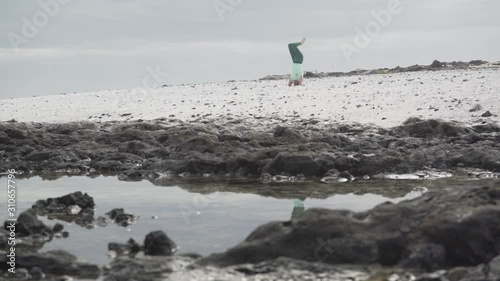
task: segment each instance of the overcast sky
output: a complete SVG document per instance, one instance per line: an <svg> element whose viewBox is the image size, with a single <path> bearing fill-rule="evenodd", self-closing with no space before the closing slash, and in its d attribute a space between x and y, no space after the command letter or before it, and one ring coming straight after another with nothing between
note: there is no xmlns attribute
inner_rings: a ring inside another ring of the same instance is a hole
<svg viewBox="0 0 500 281"><path fill-rule="evenodd" d="M255 79L270 74L284 74L290 72L291 64L286 44L306 36L308 40L302 49L305 56L304 69L314 71L345 71L362 68L394 67L398 65L429 64L435 59L447 61L481 59L493 61L500 61L500 0L401 0L397 13L388 9L390 0L179 0L58 0L2 0L0 7L0 98L79 92L92 90L143 87L143 81L150 71L157 68L162 72L161 84L198 83L198 82ZM355 45L356 29L363 30L369 25L373 36L367 46ZM384 27L375 22L374 13L382 10L391 12L391 20ZM347 44L357 48L348 61L341 49ZM40 3L50 3L48 21L44 23L45 10ZM27 27L32 24L38 29L35 33Z"/></svg>

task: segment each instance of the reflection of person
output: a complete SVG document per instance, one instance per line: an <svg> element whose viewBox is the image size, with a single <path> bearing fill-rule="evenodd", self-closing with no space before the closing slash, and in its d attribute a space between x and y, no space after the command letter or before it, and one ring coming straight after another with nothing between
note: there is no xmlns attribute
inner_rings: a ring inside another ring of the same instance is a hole
<svg viewBox="0 0 500 281"><path fill-rule="evenodd" d="M301 42L293 43L288 44L289 51L291 55L293 63L291 76L288 85L291 86L292 84L296 86L301 85L302 85L303 79L303 70L302 65L304 58L302 53L301 52L298 48L299 46L304 44L306 38L302 38Z"/></svg>
<svg viewBox="0 0 500 281"><path fill-rule="evenodd" d="M292 211L291 218L292 219L296 218L301 215L301 214L305 212L304 201L303 199L295 199L294 202L294 207Z"/></svg>

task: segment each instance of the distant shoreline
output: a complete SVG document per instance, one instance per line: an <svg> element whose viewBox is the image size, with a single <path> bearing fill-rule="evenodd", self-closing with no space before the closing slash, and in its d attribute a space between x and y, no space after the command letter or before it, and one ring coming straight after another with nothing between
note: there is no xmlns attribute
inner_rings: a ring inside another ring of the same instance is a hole
<svg viewBox="0 0 500 281"><path fill-rule="evenodd" d="M369 70L365 69L359 69L346 72L318 72L306 71L304 77L307 78L342 77L349 76L380 74L386 74L407 72L430 71L455 70L460 70L472 68L500 68L500 61L496 62L491 62L480 60L473 60L469 62L456 61L450 62L442 62L435 59L431 65L420 65L418 64L406 67L402 67L398 66L393 68L381 68ZM288 79L288 73L283 75L269 75L258 80L273 80Z"/></svg>

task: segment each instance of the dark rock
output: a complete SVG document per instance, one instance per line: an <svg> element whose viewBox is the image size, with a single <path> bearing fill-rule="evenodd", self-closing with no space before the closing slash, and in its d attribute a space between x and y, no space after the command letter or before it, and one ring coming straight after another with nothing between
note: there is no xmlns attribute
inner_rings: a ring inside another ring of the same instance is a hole
<svg viewBox="0 0 500 281"><path fill-rule="evenodd" d="M296 142L302 142L306 139L305 138L297 129L285 127L280 127L280 126L275 129L274 133L274 137L277 138L286 139L287 141Z"/></svg>
<svg viewBox="0 0 500 281"><path fill-rule="evenodd" d="M345 145L350 143L349 139L348 138L341 135L329 135L324 137L323 137L319 140L322 142L328 143L330 145L334 147L341 147Z"/></svg>
<svg viewBox="0 0 500 281"><path fill-rule="evenodd" d="M125 227L134 224L137 219L137 217L133 215L130 214L126 214L122 208L116 208L105 214L118 225Z"/></svg>
<svg viewBox="0 0 500 281"><path fill-rule="evenodd" d="M487 111L480 116L485 117L490 117L494 115L489 111Z"/></svg>
<svg viewBox="0 0 500 281"><path fill-rule="evenodd" d="M160 147L161 148L153 148L147 149L144 151L143 152L144 157L149 158L158 158L162 159L167 158L172 155L169 149Z"/></svg>
<svg viewBox="0 0 500 281"><path fill-rule="evenodd" d="M473 268L467 268L461 267L452 269L447 272L445 278L438 280L441 281L453 280L464 281L496 281L500 280L500 256L494 259L490 262L486 264L483 264Z"/></svg>
<svg viewBox="0 0 500 281"><path fill-rule="evenodd" d="M116 253L118 255L116 256L121 256L126 255L133 256L138 253L141 249L140 245L133 239L131 238L125 243L124 244L112 242L113 243L108 243L108 251L112 251Z"/></svg>
<svg viewBox="0 0 500 281"><path fill-rule="evenodd" d="M353 169L359 165L360 159L357 158L353 156L340 156L335 159L335 165L336 169L344 171L348 171Z"/></svg>
<svg viewBox="0 0 500 281"><path fill-rule="evenodd" d="M14 143L13 140L11 140L5 132L0 131L0 143L4 144L5 145L12 145Z"/></svg>
<svg viewBox="0 0 500 281"><path fill-rule="evenodd" d="M94 209L95 205L93 198L86 193L84 194L79 191L61 197L55 198L49 198L45 200L39 200L31 207L35 210L44 214L58 214L77 215L80 211L75 214L71 206L78 206L81 210L90 209Z"/></svg>
<svg viewBox="0 0 500 281"><path fill-rule="evenodd" d="M48 239L52 238L53 234L53 230L42 222L43 221L39 220L35 210L29 209L20 214L15 224L15 228L16 232L20 237L24 236L35 235L39 235L47 238ZM4 227L11 224L5 220Z"/></svg>
<svg viewBox="0 0 500 281"><path fill-rule="evenodd" d="M201 265L210 264L223 266L246 263L256 263L281 257L286 257L309 261L319 261L331 264L370 264L377 263L385 265L400 264L421 269L430 268L442 268L446 266L475 266L488 262L500 254L500 245L497 240L500 235L500 226L497 222L500 215L500 189L486 188L455 188L440 192L429 192L416 199L395 204L388 203L382 204L367 212L358 213L320 209L310 209L294 220L286 222L272 222L259 227L249 235L245 241L221 254L214 254L200 261Z"/></svg>
<svg viewBox="0 0 500 281"><path fill-rule="evenodd" d="M46 215L50 218L69 222L73 222L83 227L92 228L94 224L94 210L95 204L92 197L85 193L79 192L75 192L64 196L56 198L49 198L45 200L38 200L32 207L38 215Z"/></svg>
<svg viewBox="0 0 500 281"><path fill-rule="evenodd" d="M218 136L219 142L234 141L243 141L243 139L241 137L234 135L223 134Z"/></svg>
<svg viewBox="0 0 500 281"><path fill-rule="evenodd" d="M310 72L311 71L306 71L304 75L304 78L318 78L321 76L316 73Z"/></svg>
<svg viewBox="0 0 500 281"><path fill-rule="evenodd" d="M27 138L28 135L26 131L24 130L13 127L7 127L1 128L0 126L0 130L4 132L8 137L16 139L23 139Z"/></svg>
<svg viewBox="0 0 500 281"><path fill-rule="evenodd" d="M120 161L112 160L105 160L101 161L97 161L93 163L93 166L102 173L116 172L121 170L122 164Z"/></svg>
<svg viewBox="0 0 500 281"><path fill-rule="evenodd" d="M423 138L432 137L450 137L459 136L464 134L470 132L470 130L455 123L431 119L429 120L424 120L417 118L410 118L400 126L393 129L393 132L398 132L395 134L407 134L412 137L419 137Z"/></svg>
<svg viewBox="0 0 500 281"><path fill-rule="evenodd" d="M473 60L469 62L469 65L478 66L489 63L487 61L477 60Z"/></svg>
<svg viewBox="0 0 500 281"><path fill-rule="evenodd" d="M22 154L20 155L25 156L31 153L36 150L34 148L28 145L24 145L20 148L19 149L19 154Z"/></svg>
<svg viewBox="0 0 500 281"><path fill-rule="evenodd" d="M174 270L171 262L163 257L149 257L146 259L142 259L134 258L134 259L122 257L114 260L111 262L110 267L105 273L105 277L104 281L143 281L160 280L164 279L165 275L173 272Z"/></svg>
<svg viewBox="0 0 500 281"><path fill-rule="evenodd" d="M429 272L439 269L440 265L445 264L446 258L446 250L444 246L437 244L433 244L427 243L425 244L419 244L413 245L407 250L408 254L402 264L403 267L412 268L418 268L423 269Z"/></svg>
<svg viewBox="0 0 500 281"><path fill-rule="evenodd" d="M15 169L25 171L32 171L32 175L48 176L68 174L103 174L118 175L119 179L129 181L154 180L158 171L167 171L173 174L189 173L194 176L200 176L207 173L219 176L229 174L233 176L259 176L263 173L315 176L321 176L331 169L346 171L355 176L387 172L404 173L417 171L427 167L440 168L451 168L462 162L463 167L487 167L498 170L500 160L497 155L500 127L491 121L470 127L454 122L411 118L402 125L391 129L385 129L355 124L330 125L318 124L318 120L304 119L297 123L297 127L269 125L263 128L244 127L242 119L223 126L210 122L203 126L186 124L171 126L153 122L116 123L103 123L98 126L84 123L67 124L17 123L0 123L0 159L0 170ZM471 143L484 152L465 161L455 162L468 156ZM4 132L6 128L14 131L18 130L27 132L26 138L11 138ZM63 212L66 207L55 205L52 211ZM297 155L297 164L286 159ZM277 157L282 152L289 152L288 157Z"/></svg>
<svg viewBox="0 0 500 281"><path fill-rule="evenodd" d="M500 151L490 151L486 152L480 148L470 148L465 150L460 154L453 157L450 157L449 161L451 166L455 167L460 163L467 167L471 167L480 168L492 171L500 171Z"/></svg>
<svg viewBox="0 0 500 281"><path fill-rule="evenodd" d="M125 171L121 173L118 175L118 179L124 181L141 181L144 179L148 178L149 173L148 171L140 170L128 170L130 171Z"/></svg>
<svg viewBox="0 0 500 281"><path fill-rule="evenodd" d="M211 138L205 137L194 137L183 141L178 145L177 145L175 150L180 152L184 152L197 151L203 153L213 153L217 147L217 143Z"/></svg>
<svg viewBox="0 0 500 281"><path fill-rule="evenodd" d="M64 228L64 226L62 224L56 223L53 228L54 229L52 229L54 233L56 233L61 232Z"/></svg>
<svg viewBox="0 0 500 281"><path fill-rule="evenodd" d="M65 251L58 250L54 251L50 251L45 253L19 253L16 266L32 270L33 269L39 273L50 274L58 276L66 275L83 279L96 279L100 274L100 270L98 266L84 263L77 262L76 257ZM41 273L39 269L43 270Z"/></svg>
<svg viewBox="0 0 500 281"><path fill-rule="evenodd" d="M484 137L477 133L473 133L466 135L464 138L468 143L473 144L478 142L484 140Z"/></svg>
<svg viewBox="0 0 500 281"><path fill-rule="evenodd" d="M136 141L129 141L124 143L120 146L119 151L133 154L137 155L141 155L144 154L144 150L148 149L150 147L145 143L140 141L134 140Z"/></svg>
<svg viewBox="0 0 500 281"><path fill-rule="evenodd" d="M238 157L237 159L231 160L226 163L226 170L230 173L238 176L238 175L242 176L251 175L257 175L262 173L262 164L258 163L261 161L255 159L252 157L245 158L243 157Z"/></svg>
<svg viewBox="0 0 500 281"><path fill-rule="evenodd" d="M389 150L391 151L385 151L381 154L369 155L370 156L363 155L357 160L350 160L355 163L354 165L345 170L351 171L354 176L361 176L368 175L370 176L386 172L393 172L394 167L398 167L401 171L407 160L402 154L396 151ZM339 169L343 169L341 165L336 165Z"/></svg>
<svg viewBox="0 0 500 281"><path fill-rule="evenodd" d="M469 66L469 64L465 62L458 61L454 61L450 63L451 66L456 69L467 69Z"/></svg>
<svg viewBox="0 0 500 281"><path fill-rule="evenodd" d="M50 158L52 154L50 151L46 150L42 151L33 151L33 152L28 154L25 158L29 161L39 161L46 160Z"/></svg>
<svg viewBox="0 0 500 281"><path fill-rule="evenodd" d="M440 68L444 66L440 61L436 60L435 59L431 65L431 68Z"/></svg>
<svg viewBox="0 0 500 281"><path fill-rule="evenodd" d="M307 176L314 176L319 174L321 166L318 163L314 161L312 157L307 155L294 155L287 153L280 153L271 161L264 167L263 172L273 175L279 174L284 172L289 174L294 175L301 173Z"/></svg>
<svg viewBox="0 0 500 281"><path fill-rule="evenodd" d="M413 72L432 70L453 70L466 69L470 66L480 66L488 63L487 61L475 60L468 62L455 61L451 62L441 62L436 60L429 66L415 65L406 67L402 67L398 66L390 69L386 68L369 70L358 70L347 72L322 72L316 73L310 72L306 72L304 78L342 77L351 76L384 74L390 73ZM288 79L290 75L269 75L259 80L271 80ZM500 63L493 63L493 65L500 65Z"/></svg>
<svg viewBox="0 0 500 281"><path fill-rule="evenodd" d="M416 72L425 70L425 67L420 65L414 65L409 67L408 68L407 66L406 71L411 72Z"/></svg>
<svg viewBox="0 0 500 281"><path fill-rule="evenodd" d="M485 123L487 124L474 125L473 128L475 132L480 133L491 133L500 132L500 126L496 124L492 123Z"/></svg>
<svg viewBox="0 0 500 281"><path fill-rule="evenodd" d="M30 279L39 280L45 279L46 277L46 275L41 267L34 267L29 270Z"/></svg>
<svg viewBox="0 0 500 281"><path fill-rule="evenodd" d="M97 127L95 123L89 122L68 122L70 123L56 124L49 124L46 131L54 134L58 134L69 135L76 132L84 130L93 130L97 129Z"/></svg>
<svg viewBox="0 0 500 281"><path fill-rule="evenodd" d="M177 245L162 231L153 231L148 234L145 238L144 245L144 251L145 255L158 256L169 256L173 254L177 249Z"/></svg>
<svg viewBox="0 0 500 281"><path fill-rule="evenodd" d="M130 122L132 123L127 123L119 126L115 129L118 131L125 131L131 129L131 130L150 131L158 131L166 129L165 125L155 123L139 122Z"/></svg>

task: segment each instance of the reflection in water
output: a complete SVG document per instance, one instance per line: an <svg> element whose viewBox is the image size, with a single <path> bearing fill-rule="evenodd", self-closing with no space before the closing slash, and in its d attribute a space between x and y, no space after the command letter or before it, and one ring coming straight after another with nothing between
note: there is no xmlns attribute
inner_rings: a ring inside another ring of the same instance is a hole
<svg viewBox="0 0 500 281"><path fill-rule="evenodd" d="M136 224L125 228L114 224L93 229L81 228L74 223L55 220L45 217L41 218L50 226L59 221L69 233L68 239L56 239L45 245L41 251L63 249L77 255L80 259L99 264L108 263L107 252L109 242L126 243L131 237L141 245L146 235L151 231L162 230L180 246L179 253L198 253L204 255L223 251L241 242L257 227L270 221L284 221L300 216L306 209L313 208L341 209L358 212L367 210L387 201L394 202L419 197L426 188L415 188L425 184L431 190L436 188L439 182L394 182L362 181L338 185L318 184L291 184L269 185L257 183L228 184L221 182L200 185L194 184L156 186L149 182L122 182L113 177L99 177L94 179L86 177L65 177L52 182L36 178L18 180L19 212L29 209L37 200L61 196L77 191L87 192L96 202L95 216L105 216L106 212L115 208L123 208L126 213L141 217ZM186 223L186 212L195 213ZM440 186L447 186L450 182L446 182ZM5 220L4 215L0 214L0 219Z"/></svg>
<svg viewBox="0 0 500 281"><path fill-rule="evenodd" d="M304 201L305 200L300 199L296 199L293 201L294 205L291 216L291 219L297 218L299 216L303 213L305 212Z"/></svg>

